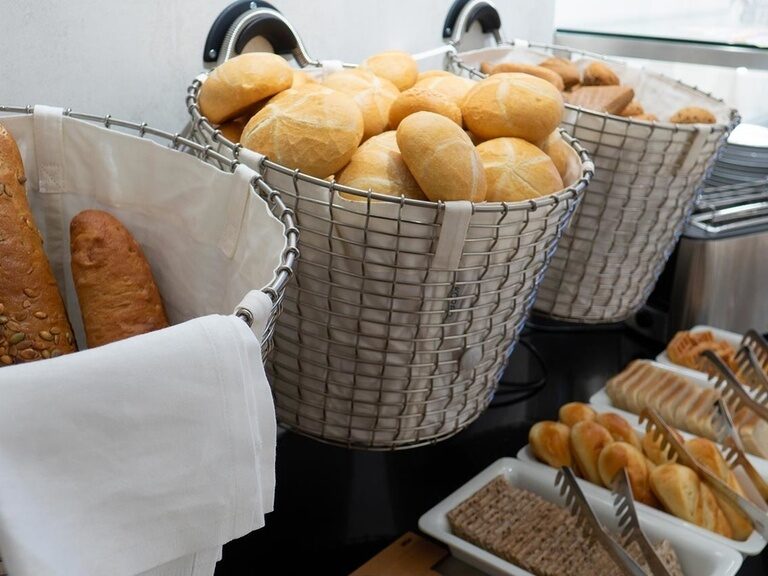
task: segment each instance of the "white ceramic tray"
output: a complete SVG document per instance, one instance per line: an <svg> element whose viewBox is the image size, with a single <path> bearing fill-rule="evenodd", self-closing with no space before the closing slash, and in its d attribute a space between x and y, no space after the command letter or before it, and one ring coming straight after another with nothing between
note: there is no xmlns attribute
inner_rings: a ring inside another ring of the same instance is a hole
<svg viewBox="0 0 768 576"><path fill-rule="evenodd" d="M554 484L556 473L554 469L539 465L534 465L511 458L503 458L495 462L422 516L419 521L419 529L447 545L454 556L490 575L497 576L532 576L530 573L452 534L447 518L447 513L499 475L503 476L516 487L526 489L554 503L565 505ZM648 514L646 510L638 510L639 518L645 532L652 541L668 539L676 551L686 576L733 576L742 564L742 556L730 547L680 530L664 518L658 518ZM610 496L606 491L582 482L582 488L600 520L611 530L617 530L617 525Z"/></svg>
<svg viewBox="0 0 768 576"><path fill-rule="evenodd" d="M766 541L757 531L753 531L750 537L745 541L739 541L725 537L676 517L666 512L638 502L636 504L639 512L653 519L671 526L676 530L682 533L686 531L700 537L733 549L745 555L753 556L761 553L766 545ZM517 454L518 459L538 468L554 471L554 469L545 464L538 461L527 444ZM607 489L593 484L580 478L579 483L583 490L589 489L596 492L600 497L607 500L611 498L611 493Z"/></svg>
<svg viewBox="0 0 768 576"><path fill-rule="evenodd" d="M695 333L705 331L711 331L716 340L724 340L733 346L737 351L740 346L742 339L742 335L717 328L704 325L697 325L690 329L690 332ZM678 365L671 361L665 350L656 356L656 360L660 363L675 367L684 373L693 375L706 377L706 373L696 370Z"/></svg>

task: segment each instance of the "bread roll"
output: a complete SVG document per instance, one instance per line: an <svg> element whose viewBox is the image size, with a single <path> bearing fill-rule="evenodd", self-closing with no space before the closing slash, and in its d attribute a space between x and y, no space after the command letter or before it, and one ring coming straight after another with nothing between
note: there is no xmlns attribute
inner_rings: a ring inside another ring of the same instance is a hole
<svg viewBox="0 0 768 576"><path fill-rule="evenodd" d="M394 196L403 196L414 199L428 200L403 161L397 144L395 131L388 131L369 139L359 147L348 164L338 177L338 183L347 186ZM346 198L352 200L367 201L366 197L341 193Z"/></svg>
<svg viewBox="0 0 768 576"><path fill-rule="evenodd" d="M607 65L600 62L592 62L585 68L581 82L583 86L616 86L620 85L620 79Z"/></svg>
<svg viewBox="0 0 768 576"><path fill-rule="evenodd" d="M585 420L576 423L571 429L570 436L570 443L572 455L586 479L597 485L603 485L599 472L598 461L600 454L605 447L612 443L613 439L608 431L602 426L593 421Z"/></svg>
<svg viewBox="0 0 768 576"><path fill-rule="evenodd" d="M452 73L444 70L434 69L429 71L420 72L417 77L417 83L428 78L442 76L456 76Z"/></svg>
<svg viewBox="0 0 768 576"><path fill-rule="evenodd" d="M494 75L476 84L467 94L462 105L462 114L467 127L483 139L490 139L500 137L519 137L535 144L543 141L560 123L564 110L562 96L556 88L546 81L530 75L517 73L503 73Z"/></svg>
<svg viewBox="0 0 768 576"><path fill-rule="evenodd" d="M557 57L552 57L539 63L539 66L550 69L560 76L566 89L572 87L580 82L580 72L577 66L569 60Z"/></svg>
<svg viewBox="0 0 768 576"><path fill-rule="evenodd" d="M572 460L570 448L570 428L562 423L550 421L542 421L533 425L529 432L529 443L536 458L552 467L559 468L563 466L572 466Z"/></svg>
<svg viewBox="0 0 768 576"><path fill-rule="evenodd" d="M403 119L397 130L397 143L405 163L428 198L433 201L469 200L475 202L485 201L486 191L486 179L479 154L466 133L452 121L440 115L430 112L418 112Z"/></svg>
<svg viewBox="0 0 768 576"><path fill-rule="evenodd" d="M732 534L729 525L709 488L701 482L697 474L691 469L681 465L671 463L658 466L650 475L651 487L654 493L666 510L679 518L731 538Z"/></svg>
<svg viewBox="0 0 768 576"><path fill-rule="evenodd" d="M562 137L559 130L555 130L543 144L542 149L551 159L561 178L563 187L573 186L581 176L580 167L580 162L575 160L573 149Z"/></svg>
<svg viewBox="0 0 768 576"><path fill-rule="evenodd" d="M486 202L511 202L537 198L564 189L562 180L551 158L534 145L522 139L516 138L496 138L482 143L476 147L482 160L488 184Z"/></svg>
<svg viewBox="0 0 768 576"><path fill-rule="evenodd" d="M456 105L460 107L466 95L478 82L452 74L446 75L438 75L428 76L424 78L420 77L415 87L427 89L442 93L453 101Z"/></svg>
<svg viewBox="0 0 768 576"><path fill-rule="evenodd" d="M341 170L349 161L360 143L363 133L363 117L359 108L349 96L332 89L321 87L312 90L293 89L287 90L275 98L249 121L243 132L241 142L245 147L266 155L272 160L291 168L296 168L318 178L324 178Z"/></svg>
<svg viewBox="0 0 768 576"><path fill-rule="evenodd" d="M363 115L364 125L363 141L388 129L390 107L399 95L398 89L389 81L365 70L355 69L337 72L325 79L324 85L328 87L346 94L352 98L359 107Z"/></svg>
<svg viewBox="0 0 768 576"><path fill-rule="evenodd" d="M484 68L481 65L481 71L491 75L502 73L523 73L532 75L540 78L550 83L559 91L563 91L565 88L563 80L560 75L548 68L520 62L504 62L496 64Z"/></svg>
<svg viewBox="0 0 768 576"><path fill-rule="evenodd" d="M232 142L239 143L244 129L251 117L245 115L226 122L220 125L218 129L219 129L223 137Z"/></svg>
<svg viewBox="0 0 768 576"><path fill-rule="evenodd" d="M642 453L642 445L637 435L631 425L621 416L615 413L609 412L597 414L595 421L606 428L617 442L626 442Z"/></svg>
<svg viewBox="0 0 768 576"><path fill-rule="evenodd" d="M635 120L640 120L650 122L655 122L659 120L657 116L653 114L649 113L646 113L637 115L630 117Z"/></svg>
<svg viewBox="0 0 768 576"><path fill-rule="evenodd" d="M653 434L648 433L643 436L641 442L642 450L647 457L656 465L664 465L662 464L673 462L669 450L662 450L661 445L661 437L654 439ZM673 431L678 440L682 443L684 438L676 431Z"/></svg>
<svg viewBox="0 0 768 576"><path fill-rule="evenodd" d="M405 52L397 51L390 51L377 54L368 58L361 63L360 67L369 70L378 76L386 79L393 83L400 91L406 90L411 87L416 83L418 76L418 65L411 55Z"/></svg>
<svg viewBox="0 0 768 576"><path fill-rule="evenodd" d="M570 427L581 421L594 421L597 415L596 411L588 405L580 402L573 402L562 405L560 408L558 416L560 421L561 422Z"/></svg>
<svg viewBox="0 0 768 576"><path fill-rule="evenodd" d="M618 111L618 115L626 117L632 117L642 115L646 112L637 100L633 100L619 112Z"/></svg>
<svg viewBox="0 0 768 576"><path fill-rule="evenodd" d="M397 129L401 121L409 115L419 111L427 111L439 114L448 118L461 127L462 119L460 108L450 98L439 92L425 88L413 87L399 94L391 106L389 113L389 125L391 129Z"/></svg>
<svg viewBox="0 0 768 576"><path fill-rule="evenodd" d="M86 210L75 216L70 224L71 265L74 284L78 297L88 346L92 348L166 327L168 323L161 299L149 266L138 243L117 218L105 212L96 210Z"/></svg>
<svg viewBox="0 0 768 576"><path fill-rule="evenodd" d="M565 101L574 106L579 106L585 109L612 114L617 114L623 110L632 100L634 96L634 92L632 88L625 86L585 86L576 91L565 94Z"/></svg>
<svg viewBox="0 0 768 576"><path fill-rule="evenodd" d="M48 358L75 351L75 343L62 299L43 247L42 238L35 224L27 199L25 188L26 177L21 156L16 141L0 123L0 366Z"/></svg>
<svg viewBox="0 0 768 576"><path fill-rule="evenodd" d="M616 475L621 469L626 468L627 470L633 494L637 501L650 505L654 503L650 486L649 475L644 456L636 447L625 442L617 441L605 447L600 453L598 460L598 471L603 485L610 488Z"/></svg>
<svg viewBox="0 0 768 576"><path fill-rule="evenodd" d="M318 83L315 79L304 72L299 70L293 70L293 78L291 88L297 88L304 85Z"/></svg>
<svg viewBox="0 0 768 576"><path fill-rule="evenodd" d="M670 122L675 123L689 124L694 123L714 124L717 120L713 113L705 108L697 107L686 107L679 110L670 117Z"/></svg>
<svg viewBox="0 0 768 576"><path fill-rule="evenodd" d="M199 103L201 113L213 123L218 124L243 115L247 109L261 100L291 87L293 80L293 70L282 57L268 53L244 53L224 62L214 69L200 88Z"/></svg>

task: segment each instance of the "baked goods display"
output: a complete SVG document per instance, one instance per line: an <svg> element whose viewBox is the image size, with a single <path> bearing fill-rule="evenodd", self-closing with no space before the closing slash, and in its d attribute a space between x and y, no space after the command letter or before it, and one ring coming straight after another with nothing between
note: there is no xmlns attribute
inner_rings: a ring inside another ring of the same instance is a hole
<svg viewBox="0 0 768 576"><path fill-rule="evenodd" d="M675 364L696 370L701 370L700 354L706 350L710 350L719 356L736 373L739 369L736 360L736 351L728 342L716 339L710 330L696 332L686 331L678 331L667 345L666 350L669 359Z"/></svg>
<svg viewBox="0 0 768 576"><path fill-rule="evenodd" d="M567 86L555 70L537 66L503 66L520 72L498 74L479 82L441 70L419 71L415 60L405 52L386 52L366 58L357 69L346 69L321 78L291 68L274 55L243 54L226 61L213 71L200 89L200 109L228 140L239 143L283 165L322 179L336 179L340 184L384 194L437 201L510 202L534 199L555 193L576 182L581 174L572 149L557 132L564 111L561 90ZM440 127L440 123L417 116L427 112L450 120L461 132ZM399 133L395 142L390 137L363 149L369 140L394 129ZM342 193L345 200L367 201L364 196ZM418 188L401 172L404 164ZM459 155L449 161L447 148ZM400 130L407 119L412 127ZM259 72L251 77L249 72L261 66Z"/></svg>
<svg viewBox="0 0 768 576"><path fill-rule="evenodd" d="M447 513L447 518L452 532L457 536L502 558L538 576L567 576L619 575L624 574L601 546L588 538L577 524L577 519L566 510L529 491L512 486L503 476L499 476ZM664 540L653 545L671 575L683 575L677 555L669 542ZM650 574L639 547L634 543L626 547L629 554Z"/></svg>
<svg viewBox="0 0 768 576"><path fill-rule="evenodd" d="M692 469L675 463L666 449L662 451L660 441L647 434L640 438L630 424L618 414L597 412L590 406L575 402L561 407L559 412L560 422L545 421L536 423L529 431L529 446L536 459L553 467L571 465L577 475L598 486L609 487L613 478L623 468L627 470L632 491L637 501L669 513L726 537L741 541L746 540L752 533L752 524L743 512L714 494ZM713 442L702 437L684 442L692 457L743 496L742 487Z"/></svg>
<svg viewBox="0 0 768 576"><path fill-rule="evenodd" d="M8 365L55 357L76 351L76 347L64 304L43 246L42 237L37 228L28 203L25 186L26 178L23 163L16 141L4 127L0 125L0 367Z"/></svg>
<svg viewBox="0 0 768 576"><path fill-rule="evenodd" d="M70 242L72 275L80 306L88 347L92 348L166 327L168 323L162 302L150 268L138 243L118 219L106 212L95 210L86 210L76 215L70 223Z"/></svg>

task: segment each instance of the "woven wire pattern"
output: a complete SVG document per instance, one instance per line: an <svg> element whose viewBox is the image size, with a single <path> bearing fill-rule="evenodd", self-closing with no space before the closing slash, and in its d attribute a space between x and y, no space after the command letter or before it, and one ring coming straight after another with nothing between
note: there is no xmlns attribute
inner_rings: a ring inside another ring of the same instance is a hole
<svg viewBox="0 0 768 576"><path fill-rule="evenodd" d="M569 228L564 234L543 281L534 309L556 319L586 323L605 323L625 320L645 303L674 248L702 188L705 175L710 171L725 139L738 122L738 115L732 111L729 125L689 126L641 121L588 110L566 104L566 110L561 127L580 141L590 153L596 168L595 176ZM460 54L448 54L447 65L455 72L477 80L486 76L463 61ZM530 43L532 47L567 58L573 55L602 58L594 54L543 44ZM670 90L696 90L681 83L651 72L645 72L668 83ZM494 56L505 50L493 49ZM510 46L508 52L521 49Z"/></svg>

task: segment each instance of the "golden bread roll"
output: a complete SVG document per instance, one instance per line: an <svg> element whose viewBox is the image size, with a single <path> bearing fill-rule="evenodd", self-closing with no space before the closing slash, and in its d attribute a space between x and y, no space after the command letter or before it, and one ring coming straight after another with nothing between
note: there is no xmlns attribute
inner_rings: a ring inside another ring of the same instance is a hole
<svg viewBox="0 0 768 576"><path fill-rule="evenodd" d="M571 453L579 468L584 475L584 478L597 485L603 485L598 468L598 462L600 454L605 447L614 442L607 429L593 421L585 420L576 423L571 429L570 436Z"/></svg>
<svg viewBox="0 0 768 576"><path fill-rule="evenodd" d="M456 76L452 73L444 70L434 69L433 70L429 70L419 73L417 77L417 83L428 78L434 77L445 76Z"/></svg>
<svg viewBox="0 0 768 576"><path fill-rule="evenodd" d="M238 118L233 119L221 124L218 128L224 138L235 143L239 143L244 129L251 117L252 116L245 115Z"/></svg>
<svg viewBox="0 0 768 576"><path fill-rule="evenodd" d="M552 467L559 468L563 466L572 466L572 458L570 448L570 428L562 423L550 421L542 421L533 425L529 432L529 443L536 458Z"/></svg>
<svg viewBox="0 0 768 576"><path fill-rule="evenodd" d="M704 108L698 107L686 107L679 110L671 116L669 121L673 123L681 123L685 124L698 123L713 124L717 122L715 115L710 111Z"/></svg>
<svg viewBox="0 0 768 576"><path fill-rule="evenodd" d="M562 182L564 188L573 185L581 177L580 168L580 162L574 161L573 156L573 149L562 137L559 130L555 130L542 145L542 149L552 160L561 178Z"/></svg>
<svg viewBox="0 0 768 576"><path fill-rule="evenodd" d="M452 74L432 76L420 78L414 87L427 89L439 92L450 98L456 105L460 107L466 95L478 82Z"/></svg>
<svg viewBox="0 0 768 576"><path fill-rule="evenodd" d="M481 139L476 135L470 131L469 130L465 130L465 132L468 136L474 145L477 146L483 142L483 140Z"/></svg>
<svg viewBox="0 0 768 576"><path fill-rule="evenodd" d="M168 323L161 298L149 266L138 243L120 221L109 213L97 210L87 210L75 215L70 224L70 242L72 275L80 306L87 343L92 348L167 327Z"/></svg>
<svg viewBox="0 0 768 576"><path fill-rule="evenodd" d="M618 113L619 116L628 117L632 117L641 115L645 113L643 107L636 100L632 100L627 106Z"/></svg>
<svg viewBox="0 0 768 576"><path fill-rule="evenodd" d="M650 485L649 474L644 457L640 451L632 445L625 442L617 441L603 448L598 458L598 471L603 485L610 488L615 477L623 468L627 470L633 494L636 500L652 506L656 499L652 495Z"/></svg>
<svg viewBox="0 0 768 576"><path fill-rule="evenodd" d="M304 72L299 70L293 70L293 79L292 83L291 88L297 88L304 85L318 83L315 79Z"/></svg>
<svg viewBox="0 0 768 576"><path fill-rule="evenodd" d="M585 68L581 82L583 86L616 86L620 85L620 79L607 65L600 62L592 62Z"/></svg>
<svg viewBox="0 0 768 576"><path fill-rule="evenodd" d="M561 422L570 427L581 421L594 421L597 415L596 411L590 406L584 403L578 402L572 402L563 405L560 407L558 415L560 422Z"/></svg>
<svg viewBox="0 0 768 576"><path fill-rule="evenodd" d="M634 96L634 90L627 86L585 86L564 96L566 102L574 106L578 106L590 110L612 114L617 114L625 108L632 100Z"/></svg>
<svg viewBox="0 0 768 576"><path fill-rule="evenodd" d="M201 113L215 124L220 124L228 120L244 115L247 110L259 101L291 87L293 80L293 70L282 57L269 53L245 53L226 61L214 69L200 88L199 103Z"/></svg>
<svg viewBox="0 0 768 576"><path fill-rule="evenodd" d="M596 415L595 421L606 428L617 442L625 442L631 445L639 451L642 451L642 445L637 435L631 425L621 416L615 413L607 412Z"/></svg>
<svg viewBox="0 0 768 576"><path fill-rule="evenodd" d="M515 138L497 138L478 144L477 150L482 160L487 180L486 202L512 202L541 197L564 189L562 180L552 160L539 148L523 139Z"/></svg>
<svg viewBox="0 0 768 576"><path fill-rule="evenodd" d="M548 68L530 64L518 62L503 62L488 67L486 73L492 75L500 73L523 73L533 75L549 82L559 91L563 91L565 88L564 83L560 75Z"/></svg>
<svg viewBox="0 0 768 576"><path fill-rule="evenodd" d="M377 54L368 58L361 63L360 67L364 69L369 70L378 76L386 79L393 83L400 91L406 90L411 87L416 83L419 73L417 63L410 54L400 51L390 51Z"/></svg>
<svg viewBox="0 0 768 576"><path fill-rule="evenodd" d="M76 351L75 345L63 301L43 247L43 242L30 209L25 188L26 178L20 151L13 136L0 123L0 367L7 365L54 357Z"/></svg>
<svg viewBox="0 0 768 576"><path fill-rule="evenodd" d="M550 69L558 74L561 78L566 89L570 88L580 82L581 75L577 66L569 60L557 57L551 57L539 63L539 66Z"/></svg>
<svg viewBox="0 0 768 576"><path fill-rule="evenodd" d="M655 495L662 504L665 510L677 517L727 537L732 537L730 526L712 493L693 470L679 464L669 463L658 466L650 474L651 487Z"/></svg>
<svg viewBox="0 0 768 576"><path fill-rule="evenodd" d="M653 434L648 433L643 436L641 442L642 450L647 457L656 465L660 465L672 462L673 460L670 456L669 450L662 450L661 437L654 439ZM682 443L684 438L676 431L673 431L677 439Z"/></svg>
<svg viewBox="0 0 768 576"><path fill-rule="evenodd" d="M642 114L635 115L630 117L635 120L640 120L650 122L655 122L659 120L657 116L651 113L644 113Z"/></svg>
<svg viewBox="0 0 768 576"><path fill-rule="evenodd" d="M318 178L324 178L337 172L347 164L356 150L362 138L364 126L362 113L357 105L349 96L332 89L320 87L316 89L288 89L271 101L248 122L240 139L243 146L267 156L272 160L291 168L296 168Z"/></svg>
<svg viewBox="0 0 768 576"><path fill-rule="evenodd" d="M359 107L363 115L364 123L364 140L381 133L387 129L389 121L390 108L401 92L389 81L365 70L355 69L353 70L344 70L333 74L326 78L323 85L346 94L352 98Z"/></svg>
<svg viewBox="0 0 768 576"><path fill-rule="evenodd" d="M402 195L408 198L423 200L428 200L403 161L397 144L395 131L388 131L369 139L359 147L337 179L338 183L342 185L394 196ZM366 197L342 193L342 196L350 200L367 201Z"/></svg>
<svg viewBox="0 0 768 576"><path fill-rule="evenodd" d="M562 118L564 108L561 93L547 81L527 74L515 73L503 73L491 76L477 83L467 94L462 104L462 113L466 127L483 139L503 137L516 137L525 139L534 144L542 142L558 125Z"/></svg>
<svg viewBox="0 0 768 576"><path fill-rule="evenodd" d="M693 438L685 441L685 446L693 458L701 465L722 481L727 484L738 493L743 496L743 491L735 476L723 457L719 449L712 441L702 438ZM715 493L717 501L732 529L734 539L742 541L747 539L752 533L752 524L747 515L724 498Z"/></svg>
<svg viewBox="0 0 768 576"><path fill-rule="evenodd" d="M401 121L409 115L419 111L427 111L436 113L446 117L455 122L458 126L462 126L462 118L460 108L450 98L439 92L425 88L413 87L399 94L391 106L389 113L389 125L391 129L397 129Z"/></svg>
<svg viewBox="0 0 768 576"><path fill-rule="evenodd" d="M404 161L426 195L432 201L469 200L475 202L485 201L487 187L485 174L479 154L464 130L452 121L440 115L430 112L418 112L403 119L397 130L397 143Z"/></svg>

